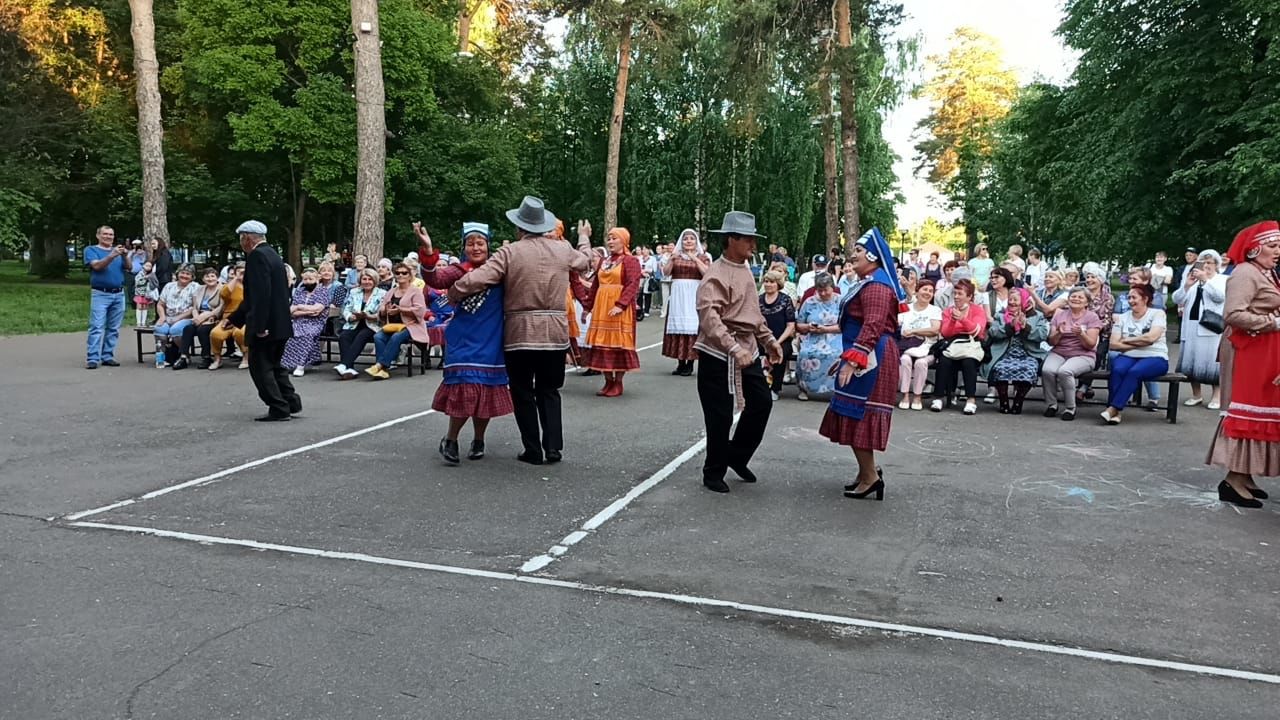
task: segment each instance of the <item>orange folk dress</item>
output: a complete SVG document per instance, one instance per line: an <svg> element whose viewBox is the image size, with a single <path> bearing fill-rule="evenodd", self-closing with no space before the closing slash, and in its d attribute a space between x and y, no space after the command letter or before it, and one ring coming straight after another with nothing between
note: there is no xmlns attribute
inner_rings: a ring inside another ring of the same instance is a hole
<svg viewBox="0 0 1280 720"><path fill-rule="evenodd" d="M584 307L591 307L591 323L587 335L589 347L583 350L583 366L602 372L625 372L638 369L640 365L636 348L636 326L635 301L642 275L641 267L638 260L630 254L620 254L604 260L594 278L591 287L575 291ZM611 317L608 312L616 306L623 311Z"/></svg>

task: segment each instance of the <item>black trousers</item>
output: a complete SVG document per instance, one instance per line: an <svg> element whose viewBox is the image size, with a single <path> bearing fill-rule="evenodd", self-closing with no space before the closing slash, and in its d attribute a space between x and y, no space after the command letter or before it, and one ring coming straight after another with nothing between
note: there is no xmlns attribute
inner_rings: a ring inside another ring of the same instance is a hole
<svg viewBox="0 0 1280 720"><path fill-rule="evenodd" d="M301 409L301 399L291 383L290 372L281 366L281 360L287 343L283 340L265 340L254 338L249 340L248 370L261 399L268 408L271 415L286 416Z"/></svg>
<svg viewBox="0 0 1280 720"><path fill-rule="evenodd" d="M772 407L769 385L759 360L742 371L742 389L745 405L732 440L730 435L736 398L729 392L729 367L726 362L700 351L697 376L697 387L703 411L707 437L707 449L703 472L705 478L723 479L728 468L746 466L762 441Z"/></svg>
<svg viewBox="0 0 1280 720"><path fill-rule="evenodd" d="M505 352L505 358L516 419L525 452L541 457L543 451L563 451L563 436L560 389L564 386L565 370L565 350L513 350Z"/></svg>
<svg viewBox="0 0 1280 720"><path fill-rule="evenodd" d="M180 352L188 357L194 355L195 339L200 338L202 357L207 360L212 360L212 352L211 333L213 329L217 327L217 323L196 326L191 324L184 328L181 340Z"/></svg>
<svg viewBox="0 0 1280 720"><path fill-rule="evenodd" d="M949 403L957 387L956 378L957 372L962 373L963 379L964 397L976 397L976 381L979 361L969 358L957 360L943 356L939 361L935 372L936 386L935 397L940 397Z"/></svg>
<svg viewBox="0 0 1280 720"><path fill-rule="evenodd" d="M373 339L375 335L374 331L363 323L355 328L348 330L343 330L339 335L340 363L349 368L353 367L359 356Z"/></svg>
<svg viewBox="0 0 1280 720"><path fill-rule="evenodd" d="M646 316L651 313L652 301L652 293L646 292L641 292L637 294L637 311L640 316Z"/></svg>

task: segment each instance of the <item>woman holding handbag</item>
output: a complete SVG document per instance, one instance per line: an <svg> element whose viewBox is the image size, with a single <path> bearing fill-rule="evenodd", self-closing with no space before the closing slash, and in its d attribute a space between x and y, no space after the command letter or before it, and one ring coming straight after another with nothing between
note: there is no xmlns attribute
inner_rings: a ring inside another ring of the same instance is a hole
<svg viewBox="0 0 1280 720"><path fill-rule="evenodd" d="M982 342L986 335L987 313L983 307L974 302L975 284L967 278L956 281L954 285L954 304L943 312L940 330L945 344L938 359L936 378L937 395L930 405L930 411L941 412L944 407L953 407L957 373L963 373L966 402L963 411L965 415L975 415L977 410L976 393L976 381L979 366L985 356Z"/></svg>
<svg viewBox="0 0 1280 720"><path fill-rule="evenodd" d="M1188 272L1184 285L1174 292L1172 300L1182 308L1182 338L1177 371L1189 377L1192 395L1183 403L1189 407L1203 403L1202 385L1207 384L1214 388L1207 408L1214 409L1220 408L1220 366L1218 360L1219 345L1224 328L1223 313L1226 298L1227 276L1218 272L1222 258L1215 250L1205 250L1199 254L1197 261Z"/></svg>
<svg viewBox="0 0 1280 720"><path fill-rule="evenodd" d="M940 334L943 309L933 304L935 285L934 281L926 278L918 284L913 302L907 311L899 314L898 319L901 339L898 346L901 351L899 392L903 395L898 407L902 409L923 410L922 392L927 380L928 369L935 362L931 350Z"/></svg>

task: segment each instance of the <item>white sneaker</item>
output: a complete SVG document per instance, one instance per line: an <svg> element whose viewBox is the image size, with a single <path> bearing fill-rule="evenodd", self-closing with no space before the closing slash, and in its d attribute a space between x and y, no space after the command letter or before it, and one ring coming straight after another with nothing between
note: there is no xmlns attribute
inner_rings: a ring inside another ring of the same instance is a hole
<svg viewBox="0 0 1280 720"><path fill-rule="evenodd" d="M931 402L929 410L933 412L941 412L943 408L943 399L935 399Z"/></svg>
<svg viewBox="0 0 1280 720"><path fill-rule="evenodd" d="M975 415L977 410L977 405L973 402L966 402L963 411L964 415Z"/></svg>
<svg viewBox="0 0 1280 720"><path fill-rule="evenodd" d="M333 368L335 372L339 375L345 375L348 369L344 364L338 364Z"/></svg>
<svg viewBox="0 0 1280 720"><path fill-rule="evenodd" d="M990 390L983 400L984 404L994 404L996 400L996 394L994 390Z"/></svg>
<svg viewBox="0 0 1280 720"><path fill-rule="evenodd" d="M775 402L779 400L779 394L776 392L772 392L771 390L771 399Z"/></svg>
<svg viewBox="0 0 1280 720"><path fill-rule="evenodd" d="M797 399L801 401L807 401L810 399L805 391L799 391Z"/></svg>
<svg viewBox="0 0 1280 720"><path fill-rule="evenodd" d="M909 409L910 405L909 401L906 399L902 399L898 405L898 409L905 409L903 410Z"/></svg>
<svg viewBox="0 0 1280 720"><path fill-rule="evenodd" d="M303 377L305 373L305 367L299 366L293 370L292 375L295 377Z"/></svg>

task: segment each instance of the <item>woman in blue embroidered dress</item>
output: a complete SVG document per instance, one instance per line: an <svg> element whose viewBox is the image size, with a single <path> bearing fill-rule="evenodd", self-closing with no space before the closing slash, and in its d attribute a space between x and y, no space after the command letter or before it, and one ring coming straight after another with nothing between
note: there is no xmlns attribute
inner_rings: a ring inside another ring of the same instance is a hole
<svg viewBox="0 0 1280 720"><path fill-rule="evenodd" d="M899 283L891 251L878 230L874 228L857 241L848 258L861 279L849 289L842 302L839 323L842 331L844 352L830 370L837 378L833 397L818 432L833 442L851 447L859 468L857 482L845 486L844 496L854 498L865 498L873 494L876 500L882 500L885 485L873 455L887 449L899 369L899 351L895 340L898 314L905 306L906 296Z"/></svg>
<svg viewBox="0 0 1280 720"><path fill-rule="evenodd" d="M454 314L444 331L445 345L448 349L443 368L443 378L431 406L450 417L447 435L440 441L439 452L447 464L459 464L458 435L468 419L472 420L474 436L467 459L478 460L485 455L484 435L491 418L513 413L514 409L509 389L503 349L503 287L499 284L466 298L456 305ZM439 290L448 290L459 278L488 261L491 235L488 224L468 222L462 228L464 263L438 267L439 253L432 248L429 235L415 222L415 231L427 256L421 258L426 285Z"/></svg>

